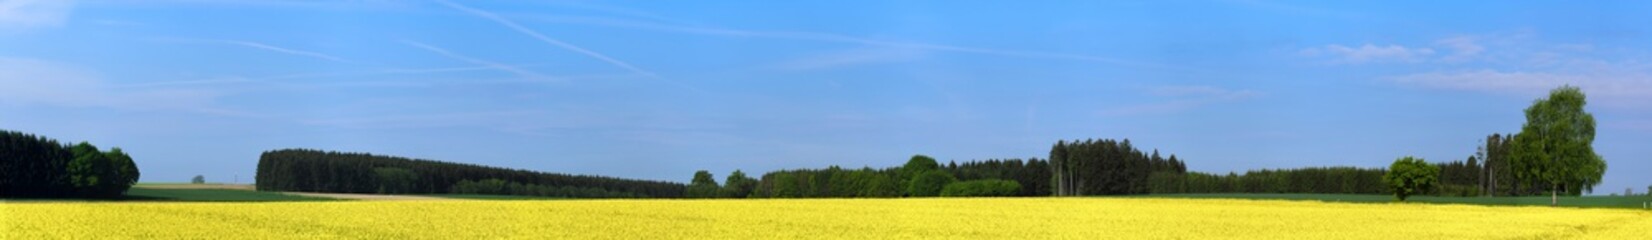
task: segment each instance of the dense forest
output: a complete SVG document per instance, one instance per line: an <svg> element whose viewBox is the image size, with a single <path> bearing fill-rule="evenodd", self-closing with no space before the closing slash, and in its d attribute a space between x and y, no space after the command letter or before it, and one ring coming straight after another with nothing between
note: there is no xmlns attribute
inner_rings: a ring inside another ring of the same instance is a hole
<svg viewBox="0 0 1652 240"><path fill-rule="evenodd" d="M1060 196L1142 194L1150 193L1148 178L1155 173L1186 173L1186 166L1172 154L1168 159L1161 157L1156 149L1150 156L1131 145L1129 140L1118 141L1103 139L1104 140L1059 141L1052 147L1049 158L1051 163L1055 189L1054 194Z"/></svg>
<svg viewBox="0 0 1652 240"><path fill-rule="evenodd" d="M1161 172L1149 177L1149 192L1155 194L1198 193L1315 193L1338 194L1387 194L1389 190L1382 178L1385 170L1374 168L1340 167L1311 167L1296 169L1269 169L1248 171L1243 174L1229 173L1224 175L1196 172L1189 172L1181 174Z"/></svg>
<svg viewBox="0 0 1652 240"><path fill-rule="evenodd" d="M0 130L0 198L116 198L121 196L140 178L140 172L131 158L119 148L113 148L106 152L86 142L73 145L64 145L53 139L20 132Z"/></svg>
<svg viewBox="0 0 1652 240"><path fill-rule="evenodd" d="M869 197L942 196L950 186L952 196L1049 196L1049 180L1048 162L1037 159L1022 160L1018 159L974 161L959 164L955 162L943 166L929 156L917 155L909 159L908 164L898 167L875 169L868 167L849 169L833 166L823 169L798 169L769 172L755 180L755 185L749 192L731 191L714 195L728 197L781 198L839 197ZM716 189L715 182L695 181L689 187L708 186ZM711 196L714 194L690 194L690 196Z"/></svg>
<svg viewBox="0 0 1652 240"><path fill-rule="evenodd" d="M953 162L944 165L930 164L934 159L921 155L915 156L904 166L881 168L864 167L855 169L832 166L822 169L795 169L770 172L753 181L742 174L731 177L728 182L755 182L755 187L718 186L709 172L699 171L689 187L688 197L749 197L768 198L945 196L935 191L918 191L925 182L940 182L940 186L928 187L943 190L949 185L980 187L982 183L961 184L972 181L998 181L1019 185L1014 194L991 194L997 196L1071 196L1145 194L1212 193L1312 193L1335 194L1392 194L1393 190L1384 177L1387 169L1352 167L1311 167L1292 169L1265 169L1223 174L1187 171L1186 161L1172 154L1165 157L1156 150L1144 152L1132 145L1129 140L1090 139L1074 141L1058 141L1051 149L1048 161L1039 158ZM1509 136L1493 134L1479 151L1465 160L1431 163L1437 169L1438 183L1419 194L1443 196L1524 196L1544 194L1550 185L1533 178L1517 178L1508 167ZM1563 195L1577 195L1589 188L1580 183L1564 187ZM988 194L971 192L965 196Z"/></svg>
<svg viewBox="0 0 1652 240"><path fill-rule="evenodd" d="M289 191L312 192L422 194L460 193L520 195L585 198L624 197L681 197L684 191L684 184L594 176L560 174L387 156L300 149L289 149L265 152L257 163L256 188L261 191Z"/></svg>

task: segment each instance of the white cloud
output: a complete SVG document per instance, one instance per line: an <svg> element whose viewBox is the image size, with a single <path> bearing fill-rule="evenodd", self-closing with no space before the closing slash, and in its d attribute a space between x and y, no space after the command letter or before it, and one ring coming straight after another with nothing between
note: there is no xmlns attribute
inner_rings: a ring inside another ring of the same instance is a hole
<svg viewBox="0 0 1652 240"><path fill-rule="evenodd" d="M9 29L26 29L40 27L49 27L60 26L69 16L74 4L73 0L0 0L0 30Z"/></svg>
<svg viewBox="0 0 1652 240"><path fill-rule="evenodd" d="M1451 50L1450 54L1443 56L1441 60L1453 62L1459 62L1471 60L1485 51L1485 47L1478 43L1476 38L1465 36L1461 36L1437 40L1435 44Z"/></svg>
<svg viewBox="0 0 1652 240"><path fill-rule="evenodd" d="M1624 56L1617 53L1597 53L1591 44L1542 42L1531 32L1518 32L1510 34L1498 34L1493 37L1468 35L1437 40L1435 44L1451 50L1452 54L1438 58L1439 63L1449 63L1452 67L1383 77L1379 79L1402 85L1425 88L1513 95L1528 98L1542 97L1556 87L1564 85L1578 86L1588 94L1592 105L1638 109L1652 106L1652 65L1630 56Z"/></svg>
<svg viewBox="0 0 1652 240"><path fill-rule="evenodd" d="M1580 87L1590 96L1591 102L1617 107L1637 107L1652 106L1652 72L1645 69L1636 70L1626 66L1613 65L1611 70L1599 69L1592 71L1541 70L1521 71L1502 71L1488 69L1428 72L1388 77L1387 79L1399 84L1429 88L1507 94L1529 97L1539 97L1558 86L1571 85Z"/></svg>
<svg viewBox="0 0 1652 240"><path fill-rule="evenodd" d="M1509 33L1480 35L1462 35L1438 39L1425 46L1410 46L1394 44L1383 45L1367 44L1356 46L1349 46L1337 44L1302 49L1298 53L1304 56L1328 58L1332 63L1357 64L1362 63L1442 63L1457 64L1494 61L1500 61L1536 57L1531 55L1519 56L1508 56L1510 52L1530 51L1534 49L1574 51L1592 49L1590 45L1566 44L1550 46L1531 45L1532 33L1526 32Z"/></svg>
<svg viewBox="0 0 1652 240"><path fill-rule="evenodd" d="M1371 63L1394 62L1415 62L1425 60L1436 53L1432 48L1413 48L1397 45L1377 46L1379 45L1366 44L1356 47L1352 47L1336 44L1332 44L1322 47L1308 48L1300 51L1301 54L1312 57L1324 56L1333 58L1336 63Z"/></svg>

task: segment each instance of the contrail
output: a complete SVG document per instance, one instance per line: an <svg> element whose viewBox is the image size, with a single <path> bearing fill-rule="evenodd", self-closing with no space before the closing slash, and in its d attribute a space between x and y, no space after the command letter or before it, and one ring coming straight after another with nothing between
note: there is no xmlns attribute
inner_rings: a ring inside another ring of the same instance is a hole
<svg viewBox="0 0 1652 240"><path fill-rule="evenodd" d="M537 79L548 79L545 75L540 74L522 69L509 65L473 58L454 53L445 49L410 40L404 40L403 42L408 45L431 51L444 56L455 59L492 68L517 74L525 77Z"/></svg>
<svg viewBox="0 0 1652 240"><path fill-rule="evenodd" d="M321 53L289 49L256 42L227 40L219 40L226 43L279 52L289 54L318 58L341 63L353 64L354 62L338 57Z"/></svg>
<svg viewBox="0 0 1652 240"><path fill-rule="evenodd" d="M472 8L444 0L438 0L438 2L449 7L482 17L503 25L517 32L528 35L536 39L549 44L586 55L635 72L648 76L657 78L657 75L630 64L587 49L583 48L558 40L551 38L540 33L522 26L512 21L508 20L486 11Z"/></svg>

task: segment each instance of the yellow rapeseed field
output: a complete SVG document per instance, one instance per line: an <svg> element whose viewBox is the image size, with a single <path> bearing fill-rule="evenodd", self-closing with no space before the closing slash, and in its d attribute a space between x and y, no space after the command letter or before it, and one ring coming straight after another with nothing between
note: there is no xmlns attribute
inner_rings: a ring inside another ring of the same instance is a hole
<svg viewBox="0 0 1652 240"><path fill-rule="evenodd" d="M1652 211L1624 210L1410 204L1352 204L1288 201L1080 198L940 198L930 199L703 200L420 201L285 202L277 203L150 203L20 202L0 203L0 236L4 239L140 239L163 238L236 239L254 238L347 239L615 239L882 239L899 238L1052 239L1560 239L1652 239Z"/></svg>

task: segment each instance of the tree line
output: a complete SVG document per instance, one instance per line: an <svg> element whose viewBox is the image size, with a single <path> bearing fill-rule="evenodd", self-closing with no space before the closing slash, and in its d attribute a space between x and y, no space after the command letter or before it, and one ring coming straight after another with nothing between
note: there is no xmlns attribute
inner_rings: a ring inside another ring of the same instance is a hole
<svg viewBox="0 0 1652 240"><path fill-rule="evenodd" d="M1024 161L1020 159L991 159L965 162L961 164L954 162L948 164L944 169L962 181L991 180L1005 180L1013 182L1022 187L1012 196L1047 196L1052 195L1053 187L1051 166L1049 161L1033 158Z"/></svg>
<svg viewBox="0 0 1652 240"><path fill-rule="evenodd" d="M1252 170L1242 174L1230 173L1223 175L1187 171L1186 162L1173 154L1166 157L1157 150L1146 152L1134 147L1129 140L1090 139L1074 141L1059 141L1052 147L1050 159L993 159L937 164L931 157L915 155L903 166L884 168L865 167L854 169L832 166L822 169L792 169L769 172L756 179L747 178L739 170L725 182L740 182L751 187L720 186L711 173L702 170L695 173L685 195L691 197L818 198L874 197L975 196L1032 196L1206 193L1305 193L1384 194L1393 192L1383 179L1386 170L1380 168L1324 167Z"/></svg>
<svg viewBox="0 0 1652 240"><path fill-rule="evenodd" d="M1382 178L1385 173L1385 169L1375 168L1341 167L1311 167L1295 169L1267 169L1247 171L1243 174L1230 173L1223 175L1198 172L1175 173L1167 172L1156 173L1149 178L1149 193L1157 194L1204 193L1311 193L1334 194L1386 194L1390 191Z"/></svg>
<svg viewBox="0 0 1652 240"><path fill-rule="evenodd" d="M452 193L478 193L570 197L681 197L684 191L684 185L670 182L624 179L598 176L561 174L389 156L303 149L287 149L266 152L261 155L256 172L256 188L261 191L281 191L359 193L433 194Z"/></svg>
<svg viewBox="0 0 1652 240"><path fill-rule="evenodd" d="M993 159L960 163L954 161L944 166L930 156L914 155L902 166L877 169L866 167L851 169L833 166L822 169L801 169L779 170L766 173L758 178L749 178L740 170L733 171L721 187L715 180L713 174L703 170L696 172L689 185L686 196L696 198L838 198L861 197L875 198L953 196L1047 196L1050 190L1048 161L1036 159Z"/></svg>
<svg viewBox="0 0 1652 240"><path fill-rule="evenodd" d="M1149 155L1132 146L1129 140L1116 141L1109 139L1096 140L1087 139L1080 141L1058 141L1051 149L1049 157L1054 185L1054 194L1060 196L1101 195L1143 194L1150 193L1149 178L1155 173L1181 174L1186 172L1186 165L1173 154L1168 158L1163 158L1156 149Z"/></svg>
<svg viewBox="0 0 1652 240"><path fill-rule="evenodd" d="M498 179L485 179L480 181L462 180L451 186L449 193L456 194L475 194L498 195L532 196L562 198L638 198L645 197L635 193L614 191L590 187L556 186L516 183Z"/></svg>
<svg viewBox="0 0 1652 240"><path fill-rule="evenodd" d="M1431 165L1421 158L1408 156L1395 160L1384 177L1399 200L1404 201L1408 196L1432 191L1438 194L1459 196L1492 195L1519 196L1549 194L1553 205L1558 205L1558 195L1574 196L1592 191L1594 186L1599 184L1607 166L1603 158L1594 152L1592 147L1595 131L1594 116L1584 110L1586 96L1579 88L1567 85L1551 90L1549 97L1537 99L1532 105L1524 110L1526 119L1519 133L1510 135L1491 134L1467 161L1455 161Z"/></svg>
<svg viewBox="0 0 1652 240"><path fill-rule="evenodd" d="M15 131L0 130L0 198L119 198L140 178L140 172L131 157L118 148L113 148L108 151L101 151L95 146L85 142L73 145L62 144L53 139Z"/></svg>

